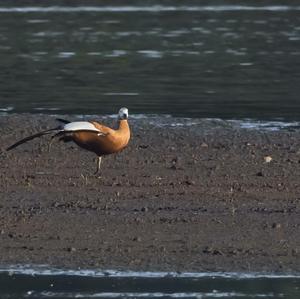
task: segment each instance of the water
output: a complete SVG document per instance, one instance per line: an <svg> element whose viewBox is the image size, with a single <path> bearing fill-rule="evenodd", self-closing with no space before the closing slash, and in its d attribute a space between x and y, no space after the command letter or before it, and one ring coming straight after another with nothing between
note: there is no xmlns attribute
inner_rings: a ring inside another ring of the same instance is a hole
<svg viewBox="0 0 300 299"><path fill-rule="evenodd" d="M109 114L126 105L133 114L169 114L175 116L199 118L278 120L288 121L299 120L300 34L300 5L292 1L285 1L281 5L253 3L249 5L225 2L223 6L217 1L202 2L196 1L148 1L144 4L129 1L115 2L109 6L89 1L78 2L64 6L54 6L54 1L44 0L26 5L17 1L11 6L0 3L0 112L20 112L84 114Z"/></svg>
<svg viewBox="0 0 300 299"><path fill-rule="evenodd" d="M21 267L13 266L9 269L3 267L0 271L0 292L1 298L55 298L59 299L72 298L193 298L198 299L229 298L233 299L282 298L300 298L300 276L290 275L247 274L237 273L198 273L156 272L146 272L83 270L76 271L56 269L50 269L44 266L33 268L29 266Z"/></svg>

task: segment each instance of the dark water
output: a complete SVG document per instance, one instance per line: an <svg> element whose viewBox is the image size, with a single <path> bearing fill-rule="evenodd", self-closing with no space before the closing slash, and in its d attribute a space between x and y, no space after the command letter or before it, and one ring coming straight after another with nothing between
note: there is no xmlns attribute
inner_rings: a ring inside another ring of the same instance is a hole
<svg viewBox="0 0 300 299"><path fill-rule="evenodd" d="M199 299L228 298L234 299L241 298L247 299L270 298L278 299L283 298L295 299L300 297L300 277L294 276L267 276L221 273L210 274L206 273L188 273L126 272L69 271L47 270L28 270L6 271L1 270L0 277L0 294L1 298L55 298L59 299L72 298L195 298Z"/></svg>
<svg viewBox="0 0 300 299"><path fill-rule="evenodd" d="M127 106L132 113L170 114L177 116L242 119L240 118L298 120L300 115L300 5L285 0L282 5L270 4L263 5L264 1L252 1L250 5L236 2L210 1L208 5L200 1L149 1L133 5L129 0L115 3L103 2L76 1L76 6L67 1L59 1L69 6L53 6L57 1L31 1L31 5L25 5L23 1L15 1L13 5L5 6L6 1L0 2L0 107L1 111L85 114L101 114L114 113L122 106Z"/></svg>

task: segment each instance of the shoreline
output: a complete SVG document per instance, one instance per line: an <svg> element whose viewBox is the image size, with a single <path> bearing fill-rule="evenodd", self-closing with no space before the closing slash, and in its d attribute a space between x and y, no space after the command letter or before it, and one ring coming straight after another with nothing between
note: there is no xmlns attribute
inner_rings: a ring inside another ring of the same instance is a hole
<svg viewBox="0 0 300 299"><path fill-rule="evenodd" d="M252 273L244 272L176 272L168 271L170 272L142 271L123 270L105 269L80 269L82 268L75 269L52 267L45 265L7 265L4 267L0 267L0 274L10 273L10 275L47 276L67 276L95 278L102 278L104 277L117 278L181 278L197 279L213 277L214 278L221 278L242 280L268 278L272 279L293 278L300 279L300 272L293 273L251 272Z"/></svg>
<svg viewBox="0 0 300 299"><path fill-rule="evenodd" d="M233 126L212 126L206 122L185 127L156 126L144 120L133 119L131 123L133 136L128 148L120 154L103 158L102 178L93 177L95 156L72 144L54 143L49 154L47 137L35 140L1 156L0 188L2 195L0 201L0 264L47 264L52 267L151 271L210 272L248 272L297 273L300 265L299 215L300 211L300 132L247 130ZM44 115L22 114L0 116L0 145L1 149L30 134L57 125L55 117ZM109 125L113 123L112 119L104 118L103 121ZM273 158L270 163L265 163L265 156Z"/></svg>

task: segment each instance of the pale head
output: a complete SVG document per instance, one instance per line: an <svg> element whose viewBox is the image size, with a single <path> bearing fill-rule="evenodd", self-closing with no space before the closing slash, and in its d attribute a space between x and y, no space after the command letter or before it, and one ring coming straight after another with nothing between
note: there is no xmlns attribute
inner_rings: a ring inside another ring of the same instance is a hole
<svg viewBox="0 0 300 299"><path fill-rule="evenodd" d="M120 120L124 120L128 119L128 109L126 108L121 108L119 111L118 116Z"/></svg>

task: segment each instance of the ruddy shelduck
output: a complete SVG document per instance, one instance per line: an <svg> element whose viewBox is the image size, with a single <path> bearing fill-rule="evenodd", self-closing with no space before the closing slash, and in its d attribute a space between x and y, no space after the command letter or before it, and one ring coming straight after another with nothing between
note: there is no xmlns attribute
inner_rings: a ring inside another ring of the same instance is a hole
<svg viewBox="0 0 300 299"><path fill-rule="evenodd" d="M94 121L79 121L71 122L61 119L57 119L65 124L63 125L34 134L23 139L17 142L6 149L8 151L28 141L44 135L55 133L51 138L51 142L54 138L58 137L60 141L68 142L71 141L75 142L79 147L95 153L98 157L97 162L97 168L95 174L97 174L100 170L102 156L119 152L127 146L130 139L130 130L128 122L128 108L120 108L118 116L118 127L116 130Z"/></svg>

